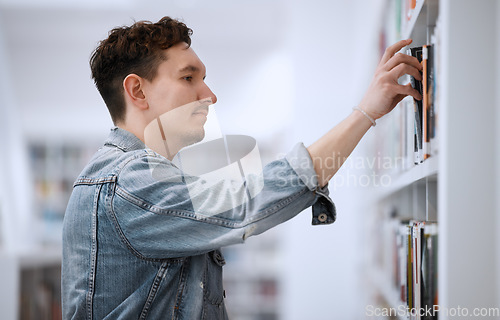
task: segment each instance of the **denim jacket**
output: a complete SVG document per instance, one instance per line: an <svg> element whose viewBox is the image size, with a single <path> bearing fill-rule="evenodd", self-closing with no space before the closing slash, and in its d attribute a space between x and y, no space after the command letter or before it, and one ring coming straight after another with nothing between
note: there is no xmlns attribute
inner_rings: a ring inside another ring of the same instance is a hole
<svg viewBox="0 0 500 320"><path fill-rule="evenodd" d="M263 168L263 188L255 197L223 212L210 212L210 207L194 210L182 171L170 161L148 148L134 134L119 128L113 128L103 147L96 153L76 181L65 214L63 230L62 289L63 319L227 319L224 301L225 293L222 286L222 267L225 263L220 247L243 242L249 236L258 234L293 217L308 207L313 206L312 224L328 224L336 221L335 208L328 195L328 188L319 188L309 155L303 144L298 144L283 159L272 162ZM208 198L223 199L227 197L224 188L207 188L202 194ZM165 176L160 179L152 173L159 168Z"/></svg>

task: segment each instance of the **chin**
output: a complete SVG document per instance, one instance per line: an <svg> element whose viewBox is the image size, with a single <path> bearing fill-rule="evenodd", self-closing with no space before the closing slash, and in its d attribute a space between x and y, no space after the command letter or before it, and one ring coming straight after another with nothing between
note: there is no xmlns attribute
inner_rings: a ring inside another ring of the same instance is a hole
<svg viewBox="0 0 500 320"><path fill-rule="evenodd" d="M186 135L184 140L185 142L185 146L188 146L199 142L203 140L205 136L205 132L204 128L201 128L201 130L193 131Z"/></svg>

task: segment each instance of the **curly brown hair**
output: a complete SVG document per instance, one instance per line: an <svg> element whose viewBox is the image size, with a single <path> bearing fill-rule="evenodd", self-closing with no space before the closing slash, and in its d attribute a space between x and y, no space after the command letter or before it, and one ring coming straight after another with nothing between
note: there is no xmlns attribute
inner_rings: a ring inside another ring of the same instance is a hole
<svg viewBox="0 0 500 320"><path fill-rule="evenodd" d="M110 113L112 120L116 124L124 120L125 116L125 102L122 83L127 75L134 74L151 81L156 77L159 64L167 59L162 51L184 41L190 47L192 31L184 23L166 16L155 23L148 21L139 21L130 26L117 27L110 31L107 39L101 41L92 54L90 60L91 71L94 82L104 101Z"/></svg>

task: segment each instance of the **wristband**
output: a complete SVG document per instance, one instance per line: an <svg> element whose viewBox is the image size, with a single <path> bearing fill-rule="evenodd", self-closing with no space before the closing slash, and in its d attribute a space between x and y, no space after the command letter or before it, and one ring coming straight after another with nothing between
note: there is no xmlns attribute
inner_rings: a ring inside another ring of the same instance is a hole
<svg viewBox="0 0 500 320"><path fill-rule="evenodd" d="M377 126L376 125L376 123L374 119L365 112L365 111L358 107L353 107L353 110L356 110L360 112L371 122L373 127Z"/></svg>

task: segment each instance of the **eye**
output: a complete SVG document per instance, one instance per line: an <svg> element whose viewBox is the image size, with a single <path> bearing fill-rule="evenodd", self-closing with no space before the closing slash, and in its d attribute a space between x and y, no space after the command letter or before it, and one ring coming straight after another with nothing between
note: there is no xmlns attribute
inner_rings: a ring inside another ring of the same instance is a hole
<svg viewBox="0 0 500 320"><path fill-rule="evenodd" d="M182 79L187 81L188 82L192 82L193 78L192 76L185 76L187 77L183 77Z"/></svg>

